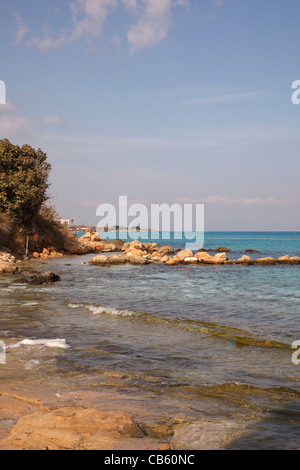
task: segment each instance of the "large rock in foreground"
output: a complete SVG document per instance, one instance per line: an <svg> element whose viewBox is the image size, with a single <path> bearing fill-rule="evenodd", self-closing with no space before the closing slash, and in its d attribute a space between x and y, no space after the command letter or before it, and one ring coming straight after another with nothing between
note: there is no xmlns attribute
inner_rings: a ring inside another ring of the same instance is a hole
<svg viewBox="0 0 300 470"><path fill-rule="evenodd" d="M20 419L8 437L1 444L1 448L13 449L52 450L131 450L153 450L158 448L159 441L144 436L141 430L130 414L126 412L104 412L94 409L78 409L71 406L47 412L39 412L27 415Z"/></svg>

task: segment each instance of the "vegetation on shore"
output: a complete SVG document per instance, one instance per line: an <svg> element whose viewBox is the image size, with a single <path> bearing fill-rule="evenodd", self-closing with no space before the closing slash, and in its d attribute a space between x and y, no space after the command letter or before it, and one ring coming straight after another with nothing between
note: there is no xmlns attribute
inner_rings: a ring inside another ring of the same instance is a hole
<svg viewBox="0 0 300 470"><path fill-rule="evenodd" d="M47 155L40 149L36 150L28 145L19 146L12 144L8 139L0 140L0 248L7 248L16 255L24 255L26 251L26 243L28 239L28 251L40 251L51 246L60 251L63 247L64 241L68 235L68 231L58 220L58 215L49 202L48 188L51 166L47 161Z"/></svg>

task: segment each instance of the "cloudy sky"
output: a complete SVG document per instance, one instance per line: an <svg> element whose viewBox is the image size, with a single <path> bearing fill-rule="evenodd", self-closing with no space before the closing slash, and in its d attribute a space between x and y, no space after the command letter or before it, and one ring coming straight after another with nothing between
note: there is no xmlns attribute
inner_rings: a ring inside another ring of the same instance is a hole
<svg viewBox="0 0 300 470"><path fill-rule="evenodd" d="M79 223L97 223L96 210L100 202L116 203L120 195L127 195L129 202L162 203L205 203L205 230L300 230L300 192L299 187L300 163L300 106L292 103L292 83L300 78L298 53L300 0L26 0L11 0L1 4L0 29L0 79L6 83L6 105L0 104L0 138L8 138L15 144L28 143L45 151L52 166L51 183L52 202L62 217L73 218Z"/></svg>

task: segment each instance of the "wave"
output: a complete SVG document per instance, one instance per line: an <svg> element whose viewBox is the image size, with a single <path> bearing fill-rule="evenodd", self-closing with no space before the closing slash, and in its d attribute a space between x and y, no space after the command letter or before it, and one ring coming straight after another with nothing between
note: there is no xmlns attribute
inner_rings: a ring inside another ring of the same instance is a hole
<svg viewBox="0 0 300 470"><path fill-rule="evenodd" d="M138 313L133 311L122 309L120 309L112 307L96 306L88 304L89 305L83 304L76 304L70 303L69 302L68 307L73 309L80 308L84 308L88 310L95 315L104 313L105 314L111 315L126 316L133 316L137 314Z"/></svg>
<svg viewBox="0 0 300 470"><path fill-rule="evenodd" d="M74 309L81 308L86 310L95 315L110 315L124 317L129 317L136 320L152 324L159 324L163 326L174 327L192 333L199 333L213 338L235 343L235 347L245 347L250 346L254 347L271 348L290 350L291 346L288 344L270 339L262 338L254 335L244 330L237 328L212 323L193 320L183 320L179 318L167 318L148 313L116 308L115 307L89 304L69 303L67 307Z"/></svg>
<svg viewBox="0 0 300 470"><path fill-rule="evenodd" d="M24 346L45 346L51 348L67 349L71 347L67 344L65 339L23 339L17 343L9 346L10 349L18 348Z"/></svg>

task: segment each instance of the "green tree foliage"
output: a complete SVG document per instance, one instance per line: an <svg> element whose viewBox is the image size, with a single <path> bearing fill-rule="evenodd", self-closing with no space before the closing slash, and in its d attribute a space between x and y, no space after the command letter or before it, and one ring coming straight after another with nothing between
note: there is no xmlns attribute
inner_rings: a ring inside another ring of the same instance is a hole
<svg viewBox="0 0 300 470"><path fill-rule="evenodd" d="M47 199L48 179L51 168L50 164L46 162L47 156L41 149L36 150L27 144L21 147L12 144L8 139L0 140L0 212L5 213L8 217L19 225L27 228L31 227L33 219L40 209L42 205Z"/></svg>

